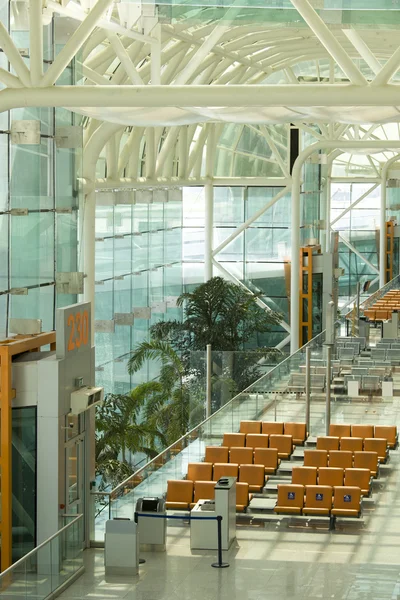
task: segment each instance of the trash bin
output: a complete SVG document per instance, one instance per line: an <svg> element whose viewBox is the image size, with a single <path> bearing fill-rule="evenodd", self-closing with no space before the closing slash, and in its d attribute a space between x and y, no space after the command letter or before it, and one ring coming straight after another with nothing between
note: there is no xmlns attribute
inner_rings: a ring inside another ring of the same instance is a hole
<svg viewBox="0 0 400 600"><path fill-rule="evenodd" d="M142 517L138 516L138 525L140 533L140 543L141 547L150 545L152 550L160 551L164 551L166 546L166 518L156 518ZM163 498L153 497L146 497L142 498L139 498L136 504L136 512L141 514L158 515L166 515L165 501Z"/></svg>
<svg viewBox="0 0 400 600"><path fill-rule="evenodd" d="M139 543L138 526L135 522L128 519L114 519L106 522L105 533L105 546L104 553L105 571L106 575L134 575L138 574L139 566Z"/></svg>

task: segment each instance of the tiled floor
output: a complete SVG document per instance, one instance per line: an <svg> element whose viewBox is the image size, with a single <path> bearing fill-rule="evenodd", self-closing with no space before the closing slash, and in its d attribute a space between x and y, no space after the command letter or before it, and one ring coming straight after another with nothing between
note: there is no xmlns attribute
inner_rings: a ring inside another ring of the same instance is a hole
<svg viewBox="0 0 400 600"><path fill-rule="evenodd" d="M210 566L215 559L215 552L200 551L190 552L190 528L181 525L179 521L169 525L167 549L165 553L140 553L147 562L140 567L140 574L136 577L104 578L103 551L99 549L84 551L86 573L59 597L63 599L110 599L123 598L127 600L299 600L323 598L354 600L400 600L400 480L398 476L400 461L400 451L391 451L391 459L374 488L373 498L366 500L363 521L355 524L340 522L337 531L330 532L324 527L295 527L286 520L258 526L239 526L237 530L237 542L224 557L230 564L229 569L217 570Z"/></svg>

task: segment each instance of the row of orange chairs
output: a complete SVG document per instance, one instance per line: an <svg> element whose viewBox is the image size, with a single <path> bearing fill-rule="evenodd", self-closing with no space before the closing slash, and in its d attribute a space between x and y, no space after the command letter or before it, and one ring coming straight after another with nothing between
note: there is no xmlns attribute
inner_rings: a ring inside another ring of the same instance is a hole
<svg viewBox="0 0 400 600"><path fill-rule="evenodd" d="M264 464L265 472L269 474L275 474L281 461L278 457L278 450L275 448L262 448L242 447L232 447L230 448L222 446L206 446L204 463L223 463L250 464Z"/></svg>
<svg viewBox="0 0 400 600"><path fill-rule="evenodd" d="M400 290L391 290L378 300L368 309L364 310L364 315L371 321L380 321L390 319L392 314L393 310L400 310Z"/></svg>
<svg viewBox="0 0 400 600"><path fill-rule="evenodd" d="M236 477L239 482L245 482L249 484L249 488L251 492L260 492L269 476L265 476L265 469L263 464L250 464L224 463L209 463L201 462L199 463L189 463L188 467L187 480L216 481L224 477Z"/></svg>
<svg viewBox="0 0 400 600"><path fill-rule="evenodd" d="M303 445L308 435L305 423L299 422L267 422L251 420L240 421L240 433L245 434L264 434L291 435L293 439L293 443L296 445Z"/></svg>
<svg viewBox="0 0 400 600"><path fill-rule="evenodd" d="M307 486L292 484L279 484L277 502L274 508L275 513L288 514L295 514L331 516L348 516L359 517L361 514L361 491L359 487L351 486L312 486L314 485Z"/></svg>
<svg viewBox="0 0 400 600"><path fill-rule="evenodd" d="M251 433L247 434L243 433L225 433L223 436L222 446L230 448L235 447L266 448L268 447L277 449L279 458L289 459L295 448L292 435L284 434L255 434Z"/></svg>
<svg viewBox="0 0 400 600"><path fill-rule="evenodd" d="M323 467L351 468L368 468L375 478L377 476L379 468L379 460L377 452L358 451L354 452L342 450L328 452L325 450L306 450L304 453L304 466L320 468Z"/></svg>
<svg viewBox="0 0 400 600"><path fill-rule="evenodd" d="M332 436L322 436L317 438L317 442L316 446L317 450L325 451L329 452L337 450L349 451L353 453L362 451L371 452L376 452L380 461L382 462L386 462L388 455L388 449L387 440L384 438L368 438L344 437L340 438Z"/></svg>
<svg viewBox="0 0 400 600"><path fill-rule="evenodd" d="M315 467L299 466L292 469L292 483L304 485L325 485L333 487L338 486L354 486L359 487L363 495L370 495L372 483L371 471L367 468L348 468L322 467L318 469Z"/></svg>
<svg viewBox="0 0 400 600"><path fill-rule="evenodd" d="M215 497L215 481L170 480L167 483L166 508L173 510L191 510L199 500L213 500ZM245 511L251 498L249 494L249 485L245 482L236 482L236 508L237 512L241 512Z"/></svg>
<svg viewBox="0 0 400 600"><path fill-rule="evenodd" d="M326 454L324 453L327 451L310 451L311 453L307 453L304 463L304 466L316 467L317 469L326 467L343 468L368 468L374 477L377 477L379 472L379 466L380 464L377 452L359 451L354 452L343 450L333 450Z"/></svg>
<svg viewBox="0 0 400 600"><path fill-rule="evenodd" d="M397 426L391 426L356 424L352 425L348 424L330 424L329 431L330 436L342 437L377 438L384 438L387 440L389 448L395 448L397 444Z"/></svg>

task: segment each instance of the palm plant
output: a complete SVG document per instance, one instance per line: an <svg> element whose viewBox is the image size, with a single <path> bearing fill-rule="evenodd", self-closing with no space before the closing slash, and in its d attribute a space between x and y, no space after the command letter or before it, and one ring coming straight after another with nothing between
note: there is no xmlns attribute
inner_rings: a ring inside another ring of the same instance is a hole
<svg viewBox="0 0 400 600"><path fill-rule="evenodd" d="M131 374L139 370L146 360L158 360L161 364L158 380L141 383L131 392L132 397L144 406L143 417L144 421L151 430L157 432L158 439L163 443L164 447L169 445L188 431L193 425L198 423L204 417L204 394L197 382L196 374L185 368L184 364L177 353L170 344L157 340L140 343L128 361L128 370Z"/></svg>
<svg viewBox="0 0 400 600"><path fill-rule="evenodd" d="M113 487L132 473L133 467L131 457L135 452L144 452L148 458L154 457L157 453L154 447L158 432L152 429L148 423L140 421L140 414L143 406L140 399L133 393L127 394L107 394L103 404L98 407L96 413L96 474L101 477L101 488L109 486Z"/></svg>

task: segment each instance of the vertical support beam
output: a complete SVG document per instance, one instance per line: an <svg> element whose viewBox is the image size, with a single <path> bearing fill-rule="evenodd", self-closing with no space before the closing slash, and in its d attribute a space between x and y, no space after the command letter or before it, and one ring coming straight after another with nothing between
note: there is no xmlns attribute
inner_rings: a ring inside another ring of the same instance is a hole
<svg viewBox="0 0 400 600"><path fill-rule="evenodd" d="M305 410L305 414L306 432L309 433L310 431L310 405L311 393L310 395L311 389L311 347L307 345L306 350L306 382L305 395L306 393L305 401L306 405Z"/></svg>
<svg viewBox="0 0 400 600"><path fill-rule="evenodd" d="M207 344L206 349L206 418L210 417L212 413L212 406L211 402L212 390L212 349L211 344Z"/></svg>
<svg viewBox="0 0 400 600"><path fill-rule="evenodd" d="M215 125L210 125L210 129L207 141L206 154L206 174L207 182L205 186L205 244L204 259L205 263L204 268L204 278L206 282L213 277L213 235L214 221L213 217L214 201L214 187L213 183L214 167L215 135Z"/></svg>
<svg viewBox="0 0 400 600"><path fill-rule="evenodd" d="M32 86L38 86L43 75L43 33L42 10L42 0L30 0L29 4L30 34L29 38L30 50L30 74Z"/></svg>
<svg viewBox="0 0 400 600"><path fill-rule="evenodd" d="M290 298L290 316L291 338L291 353L294 353L299 347L299 297L298 289L300 274L300 264L298 259L300 252L300 178L303 161L296 160L293 167L292 174L291 214L291 275Z"/></svg>
<svg viewBox="0 0 400 600"><path fill-rule="evenodd" d="M382 177L381 187L380 208L380 230L379 243L380 247L379 258L379 287L383 287L386 282L386 218L387 196L387 181L386 177L387 171L381 173L385 175L385 177Z"/></svg>
<svg viewBox="0 0 400 600"><path fill-rule="evenodd" d="M204 260L204 280L207 281L213 277L213 216L214 194L214 187L212 181L206 183L204 187L205 193L205 237Z"/></svg>
<svg viewBox="0 0 400 600"><path fill-rule="evenodd" d="M154 40L151 45L151 85L161 85L161 24L158 23L154 28L152 32L152 36Z"/></svg>
<svg viewBox="0 0 400 600"><path fill-rule="evenodd" d="M329 435L329 429L331 417L331 376L332 354L332 345L327 343L326 348L327 357L326 360L326 398L325 415L326 435Z"/></svg>
<svg viewBox="0 0 400 600"><path fill-rule="evenodd" d="M11 459L12 437L11 403L12 403L12 383L11 355L8 347L0 347L0 396L1 400L0 404L1 414L0 428L1 442L1 553L1 570L3 571L11 565L12 561L12 468Z"/></svg>
<svg viewBox="0 0 400 600"><path fill-rule="evenodd" d="M95 228L96 206L96 197L95 188L85 196L83 210L83 237L82 241L83 245L84 269L85 276L84 289L84 301L91 301L92 321L91 334L92 338L91 343L93 347L94 343L95 299Z"/></svg>

